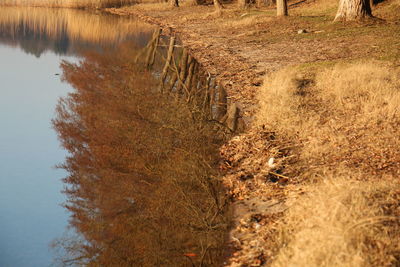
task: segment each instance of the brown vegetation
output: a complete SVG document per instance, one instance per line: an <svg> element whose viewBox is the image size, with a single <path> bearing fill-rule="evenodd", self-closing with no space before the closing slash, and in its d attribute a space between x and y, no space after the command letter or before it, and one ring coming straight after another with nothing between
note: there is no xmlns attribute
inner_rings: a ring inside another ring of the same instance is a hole
<svg viewBox="0 0 400 267"><path fill-rule="evenodd" d="M37 7L53 7L76 8L97 8L95 9L110 7L119 7L124 5L131 4L136 2L136 0L2 0L0 6L17 6L22 7L20 6Z"/></svg>
<svg viewBox="0 0 400 267"><path fill-rule="evenodd" d="M400 146L398 127L400 123L400 110L398 106L400 99L400 71L383 63L373 62L374 63L341 64L325 69L315 71L286 69L279 72L265 82L264 89L260 95L260 111L258 115L258 123L267 125L281 135L295 137L302 145L297 162L288 167L294 169L297 165L302 167L296 175L297 179L316 177L323 177L328 171L342 172L342 170L361 171L370 177L388 175L395 176L400 174L400 155L395 147Z"/></svg>
<svg viewBox="0 0 400 267"><path fill-rule="evenodd" d="M399 265L400 246L398 241L400 230L400 211L398 207L400 200L400 185L398 179L393 179L378 181L357 181L360 177L356 174L352 176L334 177L324 177L327 179L320 184L303 187L305 194L301 197L289 195L289 199L293 197L288 203L290 207L284 217L284 222L278 228L279 241L277 245L281 248L272 266L393 266Z"/></svg>
<svg viewBox="0 0 400 267"><path fill-rule="evenodd" d="M123 40L130 35L140 35L154 28L147 24L134 19L125 19L114 16L100 16L93 12L69 9L30 8L12 7L2 7L0 10L0 27L3 33L8 33L13 36L22 29L30 30L33 34L42 36L43 35L54 38L58 38L65 33L70 41L74 41L87 42L93 44L112 44Z"/></svg>
<svg viewBox="0 0 400 267"><path fill-rule="evenodd" d="M400 69L388 63L374 61L328 66L318 65L291 67L282 70L266 78L259 96L260 108L253 128L246 133L232 139L221 149L228 174L223 178L234 199L236 227L231 234L232 245L237 249L230 261L230 266L252 265L293 266L395 266L399 264L400 249L399 245L400 227L399 213L400 199L400 185L397 179L400 171L399 137L400 111L398 106L400 93Z"/></svg>
<svg viewBox="0 0 400 267"><path fill-rule="evenodd" d="M283 153L285 144L280 141L275 146L281 153L269 153L269 157L275 157L276 166L272 167L267 165L255 172L265 176L270 169L278 170L290 185L279 189L284 190L287 212L281 214L280 219L275 218L273 227L261 233L275 249L265 248L270 253L276 254L271 266L392 266L398 264L400 252L399 241L400 229L399 210L400 186L397 180L400 170L399 140L400 112L398 105L400 101L400 70L391 66L380 62L341 64L332 67L294 68L285 69L267 78L260 95L260 110L257 115L257 123L268 129L274 129L274 134L282 140L289 140L290 154Z"/></svg>

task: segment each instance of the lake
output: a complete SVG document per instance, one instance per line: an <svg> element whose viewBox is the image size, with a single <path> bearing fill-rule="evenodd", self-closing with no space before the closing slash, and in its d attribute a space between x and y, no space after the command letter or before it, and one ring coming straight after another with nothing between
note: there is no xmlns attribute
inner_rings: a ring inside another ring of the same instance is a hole
<svg viewBox="0 0 400 267"><path fill-rule="evenodd" d="M51 241L55 238L62 235L66 227L68 216L61 204L65 201L65 196L60 192L63 187L61 179L66 175L65 171L55 168L56 164L63 162L67 152L61 148L51 124L58 98L72 91L72 87L67 83L61 81L59 76L62 72L59 66L62 60L77 62L85 50L99 50L105 47L111 47L124 40L135 37L139 40L146 38L146 27L141 27L142 31L133 30L139 26L126 20L122 22L113 16L101 16L84 12L64 10L0 8L0 76L1 80L0 91L0 120L1 124L0 139L0 266L49 266L53 257L48 248ZM116 25L121 25L122 32L115 30L108 34L103 31ZM90 29L85 25L95 25ZM127 31L136 32L128 35Z"/></svg>

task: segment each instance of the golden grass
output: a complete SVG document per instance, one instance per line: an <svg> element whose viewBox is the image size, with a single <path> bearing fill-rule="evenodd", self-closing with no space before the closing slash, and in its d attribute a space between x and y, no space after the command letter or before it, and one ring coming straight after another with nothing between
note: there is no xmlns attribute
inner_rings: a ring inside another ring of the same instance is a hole
<svg viewBox="0 0 400 267"><path fill-rule="evenodd" d="M395 266L400 248L399 236L400 232L400 212L397 207L400 201L400 185L398 181L392 180L379 183L355 181L355 177L335 177L316 186L312 185L303 189L308 193L299 197L295 197L283 220L280 241L281 249L272 266L276 267L301 266L338 266L342 267L381 266Z"/></svg>
<svg viewBox="0 0 400 267"><path fill-rule="evenodd" d="M376 62L354 64L340 64L324 70L309 72L291 68L280 71L265 81L264 87L260 95L260 109L257 120L259 124L265 124L282 134L299 141L302 145L299 155L298 165L293 168L303 168L305 164L307 169L300 172L305 177L321 175L320 166L335 168L341 163L348 168L361 168L372 175L391 174L400 174L400 153L397 148L400 147L400 106L400 69L391 67Z"/></svg>
<svg viewBox="0 0 400 267"><path fill-rule="evenodd" d="M244 14L244 16L238 17L240 18L234 20L230 19L225 20L221 23L221 27L228 27L237 28L246 27L254 24L262 20L263 22L267 22L273 19L266 17L264 16L266 15L248 15Z"/></svg>
<svg viewBox="0 0 400 267"><path fill-rule="evenodd" d="M158 11L171 10L175 8L173 7L172 7L166 2L160 2L156 3L152 2L142 2L136 5L135 4L135 8L146 11ZM128 9L130 8L128 7L127 7Z"/></svg>
<svg viewBox="0 0 400 267"><path fill-rule="evenodd" d="M154 28L137 20L132 20L115 16L100 16L97 14L85 11L69 9L30 8L10 7L2 7L0 10L0 28L13 32L17 32L21 25L25 25L38 34L45 34L52 37L55 37L66 33L71 41L77 40L95 43L103 43L107 42L112 43L125 39L129 35L144 33Z"/></svg>
<svg viewBox="0 0 400 267"><path fill-rule="evenodd" d="M118 7L130 4L135 3L135 0L1 0L0 6L20 6L43 7L57 7L80 8L99 8L114 7Z"/></svg>
<svg viewBox="0 0 400 267"><path fill-rule="evenodd" d="M290 5L289 7L289 12L291 15L310 16L335 16L338 6L338 1L334 0L320 0L316 1L312 1L301 6L301 8L296 8L296 6L291 7Z"/></svg>
<svg viewBox="0 0 400 267"><path fill-rule="evenodd" d="M293 154L297 156L284 171L302 184L305 194L294 198L278 227L281 234L277 245L280 249L273 266L392 266L399 264L400 246L400 185L397 179L400 173L400 68L381 62L361 62L304 69L294 67L285 69L266 79L260 95L260 110L257 117L257 122L292 140L296 146Z"/></svg>

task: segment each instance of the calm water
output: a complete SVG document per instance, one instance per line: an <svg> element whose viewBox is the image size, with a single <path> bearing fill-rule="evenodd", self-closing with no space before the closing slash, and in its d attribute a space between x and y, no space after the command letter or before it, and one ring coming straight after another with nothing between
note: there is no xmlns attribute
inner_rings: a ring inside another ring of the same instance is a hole
<svg viewBox="0 0 400 267"><path fill-rule="evenodd" d="M125 39L135 39L139 43L148 36L146 28L134 23L114 17L75 11L5 8L1 7L0 12L0 148L0 267L48 266L52 263L53 255L49 248L49 244L53 239L62 236L68 222L68 213L59 205L65 201L65 196L60 192L63 187L60 179L66 176L65 172L53 167L64 160L66 153L60 146L51 124L58 99L73 90L69 84L61 82L60 60L77 62L82 52L90 49L100 51L105 47L110 48Z"/></svg>
<svg viewBox="0 0 400 267"><path fill-rule="evenodd" d="M54 169L53 166L63 160L65 152L59 148L58 142L50 124L58 97L66 94L70 89L69 85L61 83L59 77L54 74L59 72L59 62L61 58L51 53L46 53L39 58L24 54L20 49L4 46L0 46L0 77L1 81L0 92L0 121L1 125L0 140L0 266L47 266L51 261L51 255L48 249L48 243L63 232L67 222L67 216L60 204L64 199L60 192L62 185L59 179L65 175L62 171Z"/></svg>
<svg viewBox="0 0 400 267"><path fill-rule="evenodd" d="M224 245L230 223L226 196L218 175L218 149L225 138L230 137L238 119L227 114L228 101L224 90L174 39L162 34L160 30L136 20L76 10L0 8L0 229L0 267L49 266L54 261L78 265L113 266L220 266L225 252ZM56 258L48 248L54 238L61 252ZM61 162L65 171L53 167ZM69 195L65 196L59 192L64 188ZM63 235L67 226L73 230ZM66 213L61 203L71 212ZM59 143L69 151L61 149Z"/></svg>

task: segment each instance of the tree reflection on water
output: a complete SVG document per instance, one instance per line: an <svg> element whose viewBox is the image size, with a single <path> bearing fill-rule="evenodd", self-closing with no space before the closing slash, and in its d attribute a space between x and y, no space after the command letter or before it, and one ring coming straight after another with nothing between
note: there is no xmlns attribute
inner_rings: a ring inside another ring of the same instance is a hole
<svg viewBox="0 0 400 267"><path fill-rule="evenodd" d="M84 264L90 266L219 266L223 257L223 246L229 224L229 219L224 191L218 177L218 148L226 135L231 133L220 123L216 123L218 106L214 103L221 94L216 93L217 87L210 86L211 80L200 74L199 67L188 61L184 82L179 77L182 50L175 49L170 59L171 65L167 66L167 47L162 46L163 40L156 36L144 50L136 49L132 43L126 42L120 45L117 52L87 53L79 64L62 63L63 79L74 87L75 91L59 101L56 118L52 121L63 147L69 151L69 156L60 167L68 171L65 190L68 200L65 206L71 213L70 225L76 230L81 239L60 238L54 244L64 247L68 253L59 259L64 265ZM162 69L166 70L166 77L162 77ZM163 84L171 84L175 80L168 90ZM191 71L190 82L186 82Z"/></svg>

